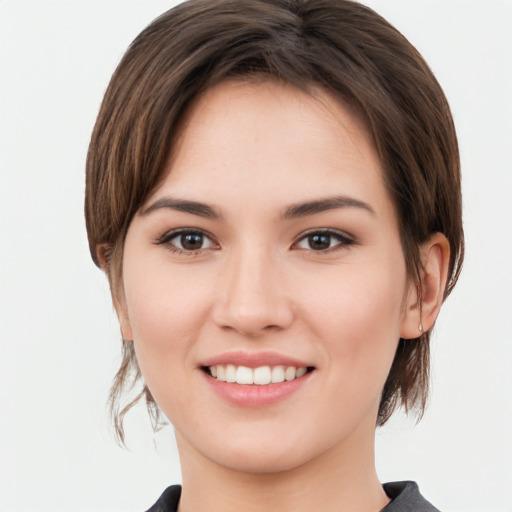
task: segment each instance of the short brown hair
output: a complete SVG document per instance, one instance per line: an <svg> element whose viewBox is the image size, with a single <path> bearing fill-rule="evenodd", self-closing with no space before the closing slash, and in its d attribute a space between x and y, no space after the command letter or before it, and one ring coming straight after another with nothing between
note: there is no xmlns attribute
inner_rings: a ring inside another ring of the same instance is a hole
<svg viewBox="0 0 512 512"><path fill-rule="evenodd" d="M435 232L444 233L451 249L446 297L456 283L463 259L460 168L457 140L450 110L442 89L419 53L394 27L368 7L349 0L190 0L166 12L150 24L131 44L113 75L105 95L91 139L87 160L85 214L92 259L99 266L98 247L102 249L113 297L121 293L122 253L126 232L133 216L164 177L165 166L185 110L205 90L226 79L235 78L242 80L260 77L281 81L310 93L314 87L323 89L354 109L365 120L383 166L386 183L397 212L407 272L419 288L420 268L419 245ZM413 340L400 339L392 367L384 387L377 420L378 425L384 424L399 404L423 414L428 392L430 331ZM144 395L151 413L157 411L149 390L144 386L136 399L123 408L119 404L123 389L132 387L141 377L131 342L123 341L123 362L114 380L110 401L118 436L123 440L122 417Z"/></svg>

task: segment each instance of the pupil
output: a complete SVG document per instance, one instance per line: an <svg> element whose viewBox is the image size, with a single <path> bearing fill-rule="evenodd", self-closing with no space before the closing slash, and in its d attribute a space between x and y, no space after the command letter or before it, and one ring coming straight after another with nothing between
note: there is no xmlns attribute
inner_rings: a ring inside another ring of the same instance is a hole
<svg viewBox="0 0 512 512"><path fill-rule="evenodd" d="M197 249L201 247L203 242L203 235L199 234L186 234L181 236L181 244L184 249L193 250Z"/></svg>
<svg viewBox="0 0 512 512"><path fill-rule="evenodd" d="M318 234L314 235L309 236L309 245L311 249L321 250L329 248L330 244L330 235Z"/></svg>

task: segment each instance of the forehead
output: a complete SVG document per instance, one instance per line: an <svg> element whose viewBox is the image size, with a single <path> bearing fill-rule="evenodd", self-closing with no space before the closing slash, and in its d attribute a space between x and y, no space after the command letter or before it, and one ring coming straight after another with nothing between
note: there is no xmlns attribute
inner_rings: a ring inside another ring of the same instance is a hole
<svg viewBox="0 0 512 512"><path fill-rule="evenodd" d="M235 195L242 198L265 195L268 202L272 198L295 201L297 196L347 194L358 196L380 196L379 200L389 199L383 183L381 165L364 122L350 109L324 91L318 89L308 94L292 86L270 81L249 82L237 81L226 81L206 91L190 108L183 120L179 136L175 142L166 170L166 176L156 194L171 189L174 195L192 196L208 194L211 202L222 202Z"/></svg>

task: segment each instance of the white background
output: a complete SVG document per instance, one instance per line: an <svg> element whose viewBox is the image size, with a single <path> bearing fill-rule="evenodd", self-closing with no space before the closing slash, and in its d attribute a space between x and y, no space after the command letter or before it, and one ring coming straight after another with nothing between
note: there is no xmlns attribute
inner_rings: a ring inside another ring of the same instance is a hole
<svg viewBox="0 0 512 512"><path fill-rule="evenodd" d="M0 511L108 511L140 512L150 506L168 484L179 482L179 468L169 429L158 436L156 453L152 433L143 409L133 414L127 425L130 451L119 449L112 440L105 405L108 389L119 360L119 336L106 282L89 258L83 218L84 162L89 137L108 78L129 43L151 19L173 5L173 1L96 1L0 0L0 385ZM377 434L377 462L381 481L412 479L419 482L423 494L445 512L512 512L512 156L512 2L508 0L464 1L374 0L368 3L386 17L419 48L442 84L451 103L460 140L464 179L464 208L467 249L465 268L458 286L442 312L434 337L433 390L430 409L418 427L400 415Z"/></svg>

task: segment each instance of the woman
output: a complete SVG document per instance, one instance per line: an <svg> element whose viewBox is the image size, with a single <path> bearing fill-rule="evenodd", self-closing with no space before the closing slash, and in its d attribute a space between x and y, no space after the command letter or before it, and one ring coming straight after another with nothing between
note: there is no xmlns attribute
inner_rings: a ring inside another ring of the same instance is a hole
<svg viewBox="0 0 512 512"><path fill-rule="evenodd" d="M123 441L122 419L133 403L120 407L119 398L131 381L143 380L141 394L157 423L160 409L175 427L184 485L169 487L150 511L309 510L388 511L437 510L421 496L413 481L381 485L376 475L373 445L376 425L383 425L399 405L422 414L427 396L430 333L442 304L457 280L463 258L459 160L455 133L446 97L424 61L406 39L373 11L352 1L332 0L196 0L179 5L157 19L137 37L118 66L106 93L91 140L87 165L86 216L92 260L107 273L123 339L123 361L110 395L118 434Z"/></svg>

